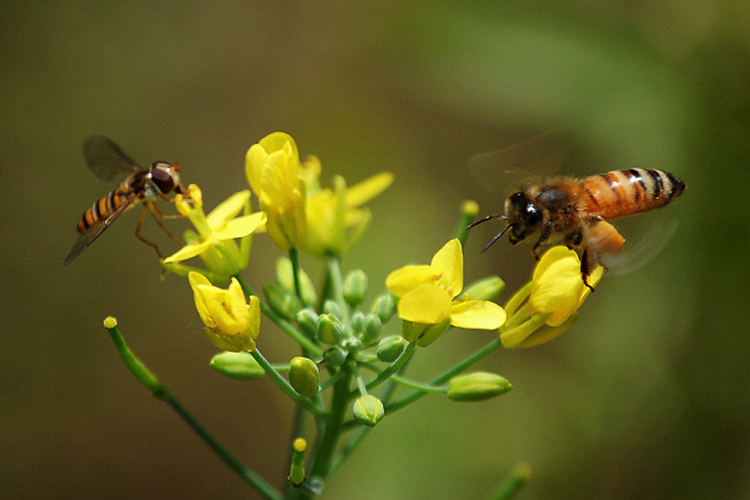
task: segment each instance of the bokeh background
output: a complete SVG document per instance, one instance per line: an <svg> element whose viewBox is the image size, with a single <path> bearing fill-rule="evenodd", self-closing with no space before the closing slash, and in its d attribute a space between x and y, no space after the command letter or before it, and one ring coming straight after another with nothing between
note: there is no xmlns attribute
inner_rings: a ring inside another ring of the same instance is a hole
<svg viewBox="0 0 750 500"><path fill-rule="evenodd" d="M113 187L98 180L84 167L80 142L91 133L107 134L144 163L159 159L182 163L184 180L201 184L209 207L246 186L243 169L246 148L270 132L282 129L295 137L303 154L317 154L324 164L324 181L341 172L351 184L384 169L396 173L396 184L370 205L375 215L370 230L345 258L346 269L362 267L369 273L373 297L389 271L409 262L424 262L454 234L460 201L475 198L485 214L498 212L506 192L487 191L488 179L472 175L467 166L473 155L506 147L543 131L566 127L576 149L563 173L584 175L633 166L670 170L690 186L684 197L655 217L678 221L678 230L661 253L630 274L607 276L584 306L577 328L552 343L526 351L497 351L478 366L509 377L516 389L506 396L481 404L456 404L434 395L382 421L359 451L327 484L326 499L483 498L521 461L530 464L534 477L518 499L610 498L747 498L750 494L750 353L748 283L750 108L750 4L731 0L628 2L531 0L500 2L122 2L8 2L0 6L0 101L1 257L0 480L5 498L253 498L247 487L213 456L171 411L136 384L120 362L100 321L115 314L134 350L176 394L234 452L278 486L283 485L292 408L268 380L245 384L222 378L206 366L215 349L203 336L187 282L172 275L162 282L153 252L131 235L138 215L129 212L71 266L61 265L76 237L74 226L86 207ZM477 227L466 248L467 280L499 273L513 290L527 279L533 265L528 248L500 242L484 255L479 251L500 224ZM488 333L454 331L418 355L411 375L427 378L488 341ZM257 237L247 278L256 289L271 279L277 252L265 237ZM258 342L267 357L281 363L296 353L292 343L270 328ZM320 262L304 259L305 268L320 277ZM146 234L161 236L150 222Z"/></svg>

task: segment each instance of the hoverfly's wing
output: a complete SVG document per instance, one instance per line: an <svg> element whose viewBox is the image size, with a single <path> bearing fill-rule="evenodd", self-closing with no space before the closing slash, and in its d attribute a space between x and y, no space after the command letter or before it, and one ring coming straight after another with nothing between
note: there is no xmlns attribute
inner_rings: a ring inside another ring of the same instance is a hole
<svg viewBox="0 0 750 500"><path fill-rule="evenodd" d="M79 238L66 258L64 264L66 265L75 259L82 252L108 228L127 208L131 207L136 200L136 196L134 194L108 217L95 223L79 236Z"/></svg>
<svg viewBox="0 0 750 500"><path fill-rule="evenodd" d="M626 242L625 249L617 255L601 255L601 261L608 269L610 275L620 275L629 273L642 267L648 263L660 253L670 240L676 231L678 224L677 219L655 218L646 222L646 228L641 227L640 234ZM630 225L643 226L644 222L635 222ZM618 221L618 226L622 226L626 221Z"/></svg>
<svg viewBox="0 0 750 500"><path fill-rule="evenodd" d="M99 135L95 135L85 140L83 145L85 161L89 169L93 172L100 178L106 181L122 181L135 170L140 167L137 162L115 143L106 137Z"/></svg>
<svg viewBox="0 0 750 500"><path fill-rule="evenodd" d="M549 177L558 172L570 153L572 146L568 128L560 128L538 134L532 137L499 150L481 154L474 156L469 162L469 169L473 177L487 189L494 192L517 189L522 181L538 181L545 177Z"/></svg>

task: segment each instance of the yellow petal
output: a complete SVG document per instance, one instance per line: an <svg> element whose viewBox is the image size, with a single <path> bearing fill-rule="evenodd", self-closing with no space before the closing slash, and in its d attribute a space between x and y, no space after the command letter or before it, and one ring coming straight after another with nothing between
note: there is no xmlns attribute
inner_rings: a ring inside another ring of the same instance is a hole
<svg viewBox="0 0 750 500"><path fill-rule="evenodd" d="M441 272L428 265L409 265L393 272L386 278L386 285L390 291L400 298L409 292L424 284L434 284L440 276Z"/></svg>
<svg viewBox="0 0 750 500"><path fill-rule="evenodd" d="M451 309L451 324L456 327L470 329L478 329L493 330L499 328L505 321L507 316L503 308L493 302L485 301L474 301L470 300L465 302L453 302Z"/></svg>
<svg viewBox="0 0 750 500"><path fill-rule="evenodd" d="M431 266L441 271L443 275L440 280L440 283L448 288L452 295L452 298L458 296L462 290L463 286L463 257L461 244L458 239L453 239L447 243L436 253L431 262Z"/></svg>
<svg viewBox="0 0 750 500"><path fill-rule="evenodd" d="M250 198L250 190L243 190L231 196L216 207L207 217L207 224L213 229L217 229L222 227L229 221L242 211Z"/></svg>
<svg viewBox="0 0 750 500"><path fill-rule="evenodd" d="M164 260L165 263L170 263L183 261L199 255L205 251L210 245L211 241L206 240L198 243L186 245L176 252L165 259Z"/></svg>
<svg viewBox="0 0 750 500"><path fill-rule="evenodd" d="M451 298L444 288L434 285L429 284L423 285L408 293L399 301L398 308L398 313L400 318L414 323L431 324L441 323L450 317L451 311Z"/></svg>
<svg viewBox="0 0 750 500"><path fill-rule="evenodd" d="M220 240L224 240L240 238L252 234L262 225L266 223L267 217L263 211L252 214L235 218L228 222L223 229L214 232L214 237Z"/></svg>
<svg viewBox="0 0 750 500"><path fill-rule="evenodd" d="M394 178L393 174L389 172L382 172L356 184L348 189L346 195L346 202L348 207L356 207L367 202L381 193L390 186Z"/></svg>
<svg viewBox="0 0 750 500"><path fill-rule="evenodd" d="M564 247L555 247L545 254L534 273L535 284L532 288L529 301L533 308L540 313L552 313L573 307L577 307L579 298L584 286L581 275L580 262L574 251L568 250ZM555 255L548 260L547 255L555 251ZM562 248L563 252L557 250Z"/></svg>

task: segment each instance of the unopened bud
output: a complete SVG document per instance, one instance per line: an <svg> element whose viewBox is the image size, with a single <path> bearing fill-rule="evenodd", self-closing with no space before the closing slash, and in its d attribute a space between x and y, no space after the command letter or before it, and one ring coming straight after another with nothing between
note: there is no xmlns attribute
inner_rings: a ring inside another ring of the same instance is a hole
<svg viewBox="0 0 750 500"><path fill-rule="evenodd" d="M376 315L370 314L365 317L363 327L361 331L361 337L363 345L369 345L375 341L380 335L382 328L382 324L381 319Z"/></svg>
<svg viewBox="0 0 750 500"><path fill-rule="evenodd" d="M357 311L352 315L350 323L353 331L356 335L362 332L364 324L365 316L361 311Z"/></svg>
<svg viewBox="0 0 750 500"><path fill-rule="evenodd" d="M335 346L328 349L323 353L323 357L326 362L330 365L334 367L342 366L345 362L347 357L347 352L339 347Z"/></svg>
<svg viewBox="0 0 750 500"><path fill-rule="evenodd" d="M317 323L317 330L316 337L322 342L329 345L335 345L341 342L344 328L341 322L337 317L330 314L323 314L319 316Z"/></svg>
<svg viewBox="0 0 750 500"><path fill-rule="evenodd" d="M503 291L505 284L501 278L497 276L492 276L476 281L467 287L464 292L468 296L470 300L484 300L491 301L496 299L499 294Z"/></svg>
<svg viewBox="0 0 750 500"><path fill-rule="evenodd" d="M210 366L219 373L233 379L240 380L254 380L262 378L265 374L264 370L256 361L250 353L246 352L230 352L226 351L215 355L210 362Z"/></svg>
<svg viewBox="0 0 750 500"><path fill-rule="evenodd" d="M384 407L382 401L371 395L365 395L356 400L353 407L353 414L356 419L365 425L372 427L376 425L383 417L385 413Z"/></svg>
<svg viewBox="0 0 750 500"><path fill-rule="evenodd" d="M296 295L278 284L273 283L268 285L264 289L265 294L269 305L274 311L285 319L291 321L295 319L298 311L302 308L302 303Z"/></svg>
<svg viewBox="0 0 750 500"><path fill-rule="evenodd" d="M354 308L362 302L367 292L368 286L368 277L361 269L357 269L348 274L345 280L343 290L344 299Z"/></svg>
<svg viewBox="0 0 750 500"><path fill-rule="evenodd" d="M318 316L313 310L305 308L299 311L296 318L299 327L303 334L304 334L309 338L314 339L316 336Z"/></svg>
<svg viewBox="0 0 750 500"><path fill-rule="evenodd" d="M289 364L290 368L288 376L290 384L298 393L310 397L314 397L319 392L319 371L317 366L311 359L304 357L294 357Z"/></svg>
<svg viewBox="0 0 750 500"><path fill-rule="evenodd" d="M384 338L379 342L376 354L379 360L390 363L396 360L401 355L405 348L406 344L405 339L399 335L395 335Z"/></svg>
<svg viewBox="0 0 750 500"><path fill-rule="evenodd" d="M386 324L394 314L396 309L392 295L390 293L386 293L377 298L377 299L373 305L371 312L379 317L384 325Z"/></svg>
<svg viewBox="0 0 750 500"><path fill-rule="evenodd" d="M332 300L326 300L323 306L323 313L335 316L338 318L342 318L342 313L341 306L336 302Z"/></svg>
<svg viewBox="0 0 750 500"><path fill-rule="evenodd" d="M497 374L486 372L476 372L458 376L449 381L448 398L454 401L479 401L491 398L505 393L511 390L512 386L507 379Z"/></svg>
<svg viewBox="0 0 750 500"><path fill-rule="evenodd" d="M288 291L296 295L297 292L295 286L293 268L291 260L287 257L282 257L277 260L276 269L277 282ZM299 269L298 276L302 301L305 306L314 306L317 302L317 293L311 279L303 269Z"/></svg>

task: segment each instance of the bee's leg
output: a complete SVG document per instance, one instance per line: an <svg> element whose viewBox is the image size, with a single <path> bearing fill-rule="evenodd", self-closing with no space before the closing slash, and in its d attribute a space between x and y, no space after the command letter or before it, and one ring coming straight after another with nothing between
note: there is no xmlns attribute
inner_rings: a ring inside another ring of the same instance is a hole
<svg viewBox="0 0 750 500"><path fill-rule="evenodd" d="M183 242L170 231L168 229L160 219L163 218L182 218L182 215L172 216L165 216L161 211L158 206L154 203L149 203L148 207L151 212L154 219L161 229L167 234L169 238L180 246L184 246L184 242Z"/></svg>
<svg viewBox="0 0 750 500"><path fill-rule="evenodd" d="M588 280L592 272L599 264L598 253L594 250L590 249L584 244L581 259L581 272L584 285L594 292L595 290Z"/></svg>
<svg viewBox="0 0 750 500"><path fill-rule="evenodd" d="M553 227L552 223L548 222L544 227L541 234L539 239L534 245L532 249L532 253L537 262L540 260L540 256L538 254L538 249L542 246L547 243L552 232Z"/></svg>
<svg viewBox="0 0 750 500"><path fill-rule="evenodd" d="M157 244L150 240L142 236L140 233L143 222L151 204L147 204L147 206L144 206L143 210L139 219L135 232L136 237L142 241L155 249L160 259L163 259L164 257L159 248Z"/></svg>

